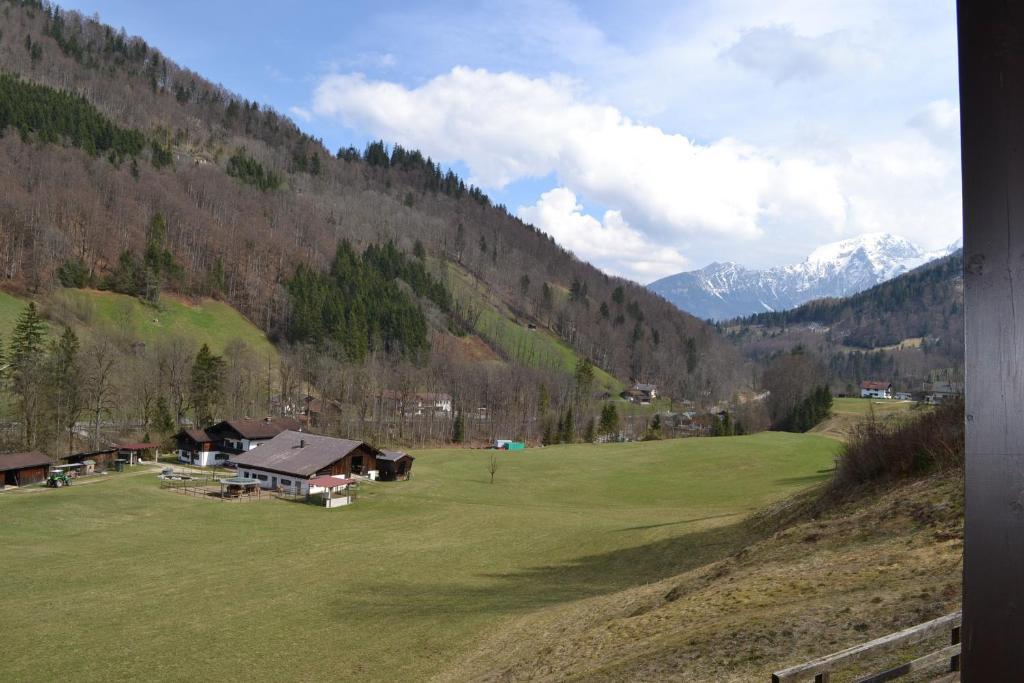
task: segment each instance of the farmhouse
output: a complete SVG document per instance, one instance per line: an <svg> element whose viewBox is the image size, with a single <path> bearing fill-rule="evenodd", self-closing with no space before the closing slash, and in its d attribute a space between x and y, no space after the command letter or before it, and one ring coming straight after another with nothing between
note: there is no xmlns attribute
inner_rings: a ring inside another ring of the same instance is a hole
<svg viewBox="0 0 1024 683"><path fill-rule="evenodd" d="M377 457L378 475L378 479L386 481L403 481L409 479L414 457L404 452L399 451L383 450Z"/></svg>
<svg viewBox="0 0 1024 683"><path fill-rule="evenodd" d="M382 412L393 414L399 413L407 417L421 417L425 416L444 417L451 416L453 409L453 402L450 394L443 393L420 392L408 394L399 391L384 389L380 395L380 404Z"/></svg>
<svg viewBox="0 0 1024 683"><path fill-rule="evenodd" d="M176 439L179 461L201 466L221 465L233 455L244 453L271 439L286 430L302 430L302 425L298 420L284 417L269 417L262 419L243 419L223 421L205 429L188 429L178 433Z"/></svg>
<svg viewBox="0 0 1024 683"><path fill-rule="evenodd" d="M363 442L310 434L289 430L281 433L252 450L231 457L230 462L237 466L239 476L258 479L262 488L274 490L279 488L289 489L296 493L315 493L319 490L310 480L320 476L333 476L350 478L354 475L378 479L378 457L382 454L379 450Z"/></svg>
<svg viewBox="0 0 1024 683"><path fill-rule="evenodd" d="M221 463L225 457L216 451L213 438L203 429L186 429L175 435L179 462L183 462L204 467Z"/></svg>
<svg viewBox="0 0 1024 683"><path fill-rule="evenodd" d="M653 384L636 383L629 389L620 394L621 397L631 402L645 405L650 404L652 400L656 399L658 395L657 386Z"/></svg>
<svg viewBox="0 0 1024 683"><path fill-rule="evenodd" d="M891 383L882 381L874 381L866 380L861 383L861 398L875 398L888 399L892 398L892 387Z"/></svg>
<svg viewBox="0 0 1024 683"><path fill-rule="evenodd" d="M39 452L0 454L0 473L3 477L0 482L4 486L24 486L45 480L54 461L44 454Z"/></svg>

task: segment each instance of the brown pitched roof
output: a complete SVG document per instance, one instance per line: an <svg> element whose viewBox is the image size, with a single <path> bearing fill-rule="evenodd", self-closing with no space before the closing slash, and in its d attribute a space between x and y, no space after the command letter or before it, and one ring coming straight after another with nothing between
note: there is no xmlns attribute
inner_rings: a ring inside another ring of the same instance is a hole
<svg viewBox="0 0 1024 683"><path fill-rule="evenodd" d="M268 441L249 451L232 457L230 461L236 465L253 467L296 476L307 477L341 459L361 446L366 446L376 455L379 451L361 441L335 438L289 430L281 433Z"/></svg>
<svg viewBox="0 0 1024 683"><path fill-rule="evenodd" d="M179 433L186 436L196 443L211 442L214 440L211 436L207 434L205 430L199 429L186 429Z"/></svg>
<svg viewBox="0 0 1024 683"><path fill-rule="evenodd" d="M297 420L285 417L273 417L262 419L244 419L226 420L207 429L207 433L221 431L226 427L237 433L241 438L250 439L270 439L287 430L298 430L302 428L301 423Z"/></svg>
<svg viewBox="0 0 1024 683"><path fill-rule="evenodd" d="M862 389L871 390L883 390L887 389L891 387L891 383L882 381L867 381L862 381L861 386Z"/></svg>
<svg viewBox="0 0 1024 683"><path fill-rule="evenodd" d="M16 470L24 468L55 464L53 460L44 454L39 452L26 452L22 453L13 453L0 455L0 471Z"/></svg>
<svg viewBox="0 0 1024 683"><path fill-rule="evenodd" d="M142 450L157 448L158 444L146 442L137 443L127 442L122 443L118 442L118 448L121 450L127 450L131 451Z"/></svg>

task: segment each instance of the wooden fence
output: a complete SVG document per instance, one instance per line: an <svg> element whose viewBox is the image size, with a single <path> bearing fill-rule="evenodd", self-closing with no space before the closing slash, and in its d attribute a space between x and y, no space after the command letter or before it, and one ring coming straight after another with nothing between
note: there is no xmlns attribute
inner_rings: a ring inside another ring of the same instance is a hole
<svg viewBox="0 0 1024 683"><path fill-rule="evenodd" d="M160 478L160 488L167 489L179 494L200 497L206 499L213 499L230 502L244 502L261 499L262 491L258 486L251 490L238 494L228 494L224 485L216 477L209 476L205 477L195 477L188 479L176 479Z"/></svg>
<svg viewBox="0 0 1024 683"><path fill-rule="evenodd" d="M808 680L813 676L814 683L829 683L832 674L858 662L883 652L919 643L942 632L950 633L950 645L946 646L898 666L855 679L856 683L880 683L898 678L908 674L944 667L947 673L938 681L955 681L959 679L961 645L960 641L961 611L953 613L833 654L773 673L772 683L783 683Z"/></svg>

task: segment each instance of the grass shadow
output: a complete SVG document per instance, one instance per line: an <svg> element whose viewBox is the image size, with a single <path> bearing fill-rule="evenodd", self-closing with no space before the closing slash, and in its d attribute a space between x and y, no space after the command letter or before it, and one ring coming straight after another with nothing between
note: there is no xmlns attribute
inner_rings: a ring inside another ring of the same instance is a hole
<svg viewBox="0 0 1024 683"><path fill-rule="evenodd" d="M701 530L638 546L582 557L569 562L539 566L505 572L490 572L477 575L481 581L419 583L414 589L407 585L380 583L373 595L372 608L399 614L404 618L436 619L439 615L474 613L508 614L529 611L549 606L612 593L632 587L661 580L725 558L767 534L743 520L734 524ZM350 595L336 605L339 611L353 608L352 600L362 600L362 596Z"/></svg>
<svg viewBox="0 0 1024 683"><path fill-rule="evenodd" d="M777 479L772 482L774 485L783 486L797 486L804 487L826 481L833 473L833 470L820 470L814 474L797 477L792 477Z"/></svg>

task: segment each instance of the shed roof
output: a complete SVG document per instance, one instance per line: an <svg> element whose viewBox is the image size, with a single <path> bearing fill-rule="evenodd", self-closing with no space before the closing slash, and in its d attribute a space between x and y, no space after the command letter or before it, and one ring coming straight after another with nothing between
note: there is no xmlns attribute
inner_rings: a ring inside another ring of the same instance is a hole
<svg viewBox="0 0 1024 683"><path fill-rule="evenodd" d="M4 454L0 455L0 471L16 470L20 469L45 465L53 465L54 461L46 455L40 452L35 451L31 452L15 453Z"/></svg>
<svg viewBox="0 0 1024 683"><path fill-rule="evenodd" d="M129 450L133 451L138 450L144 450L158 447L158 444L147 442L129 442L127 443L119 443L117 447L121 450Z"/></svg>
<svg viewBox="0 0 1024 683"><path fill-rule="evenodd" d="M229 460L234 464L304 477L308 477L320 470L336 462L361 446L365 446L376 455L379 451L361 441L342 439L287 430L281 433L254 449L233 457Z"/></svg>
<svg viewBox="0 0 1024 683"><path fill-rule="evenodd" d="M404 452L391 450L383 450L376 456L380 460L384 460L394 462L404 458L415 459L414 457Z"/></svg>
<svg viewBox="0 0 1024 683"><path fill-rule="evenodd" d="M866 380L861 382L861 388L867 390L885 390L891 388L891 383L883 381L874 381Z"/></svg>

